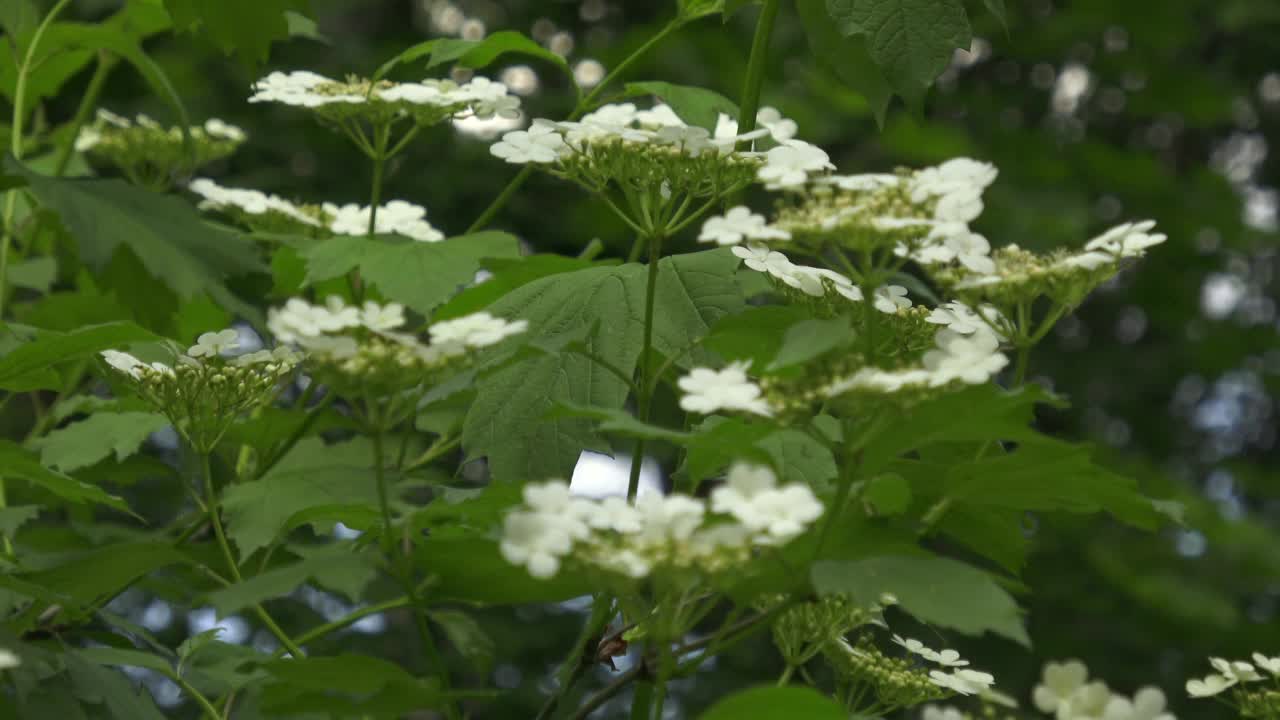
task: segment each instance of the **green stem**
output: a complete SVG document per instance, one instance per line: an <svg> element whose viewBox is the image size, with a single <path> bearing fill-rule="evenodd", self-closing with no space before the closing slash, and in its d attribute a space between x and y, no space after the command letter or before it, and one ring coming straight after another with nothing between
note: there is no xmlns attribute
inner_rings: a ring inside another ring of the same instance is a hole
<svg viewBox="0 0 1280 720"><path fill-rule="evenodd" d="M243 579L226 537L220 517L220 509L217 496L214 490L210 465L210 457L208 453L200 453L200 468L203 479L206 505L215 537L235 584L240 583ZM259 603L253 606L255 613L268 629L295 658L305 657L304 653L289 637Z"/></svg>
<svg viewBox="0 0 1280 720"><path fill-rule="evenodd" d="M566 120L572 121L576 120L588 111L604 91L609 86L634 63L657 46L671 34L684 25L688 20L677 16L666 24L662 29L623 60L589 93L579 101ZM525 165L508 183L507 185L465 232L474 233L487 226L497 214L528 179L533 171L533 165Z"/></svg>
<svg viewBox="0 0 1280 720"><path fill-rule="evenodd" d="M1017 387L1024 384L1028 367L1028 362L1030 350L1030 346L1024 345L1020 345L1016 351L1014 382L1014 386Z"/></svg>
<svg viewBox="0 0 1280 720"><path fill-rule="evenodd" d="M351 625L365 617L412 604L411 600L407 595L355 610L343 617L331 622L316 627L304 633L297 638L298 644L305 644L316 640ZM277 650L277 657L282 656L282 652Z"/></svg>
<svg viewBox="0 0 1280 720"><path fill-rule="evenodd" d="M580 679L597 662L597 646L592 645L593 641L598 639L608 622L611 615L613 602L609 596L601 595L596 597L591 614L561 667L557 675L560 685L544 705L535 720L550 720L563 699Z"/></svg>
<svg viewBox="0 0 1280 720"><path fill-rule="evenodd" d="M222 720L222 715L206 696L205 696L194 687L175 672L165 673L172 680L184 691L199 705L206 716L211 720Z"/></svg>
<svg viewBox="0 0 1280 720"><path fill-rule="evenodd" d="M640 379L637 400L638 419L642 422L648 422L653 389L651 348L652 344L653 320L663 237L659 234L649 238L650 251L646 291L644 321L640 361ZM644 454L645 442L642 437L636 441L631 465L627 497L629 502L634 502L638 492L640 475Z"/></svg>
<svg viewBox="0 0 1280 720"><path fill-rule="evenodd" d="M739 105L738 135L749 133L755 129L756 119L764 73L768 58L768 48L776 19L781 5L780 0L764 0L758 19L748 62L747 73Z"/></svg>
<svg viewBox="0 0 1280 720"><path fill-rule="evenodd" d="M69 163L79 132L93 112L105 82L118 61L116 57L105 51L100 51L94 73L89 82L70 127L66 143L60 148L55 164L54 177L62 177Z"/></svg>
<svg viewBox="0 0 1280 720"><path fill-rule="evenodd" d="M655 685L651 682L641 681L636 684L633 697L630 715L630 720L650 720L653 705Z"/></svg>
<svg viewBox="0 0 1280 720"><path fill-rule="evenodd" d="M787 665L785 669L777 681L775 686L781 687L787 685L795 671L795 666L791 665Z"/></svg>
<svg viewBox="0 0 1280 720"><path fill-rule="evenodd" d="M425 613L425 608L414 584L412 561L408 548L404 548L403 559L398 578L412 607L412 613L424 650L433 666L438 672L442 691L446 696L450 691L450 681L448 669L432 635ZM370 418L375 478L383 520L382 548L389 564L394 567L397 555L385 468L384 439L385 429L383 425L384 417ZM455 720L459 717L458 708L451 702L446 702L444 709L447 718Z"/></svg>
<svg viewBox="0 0 1280 720"><path fill-rule="evenodd" d="M375 141L374 154L372 158L373 162L372 184L370 196L370 216L368 226L367 235L371 238L375 235L377 210L381 199L386 158L389 127L382 126L375 129Z"/></svg>

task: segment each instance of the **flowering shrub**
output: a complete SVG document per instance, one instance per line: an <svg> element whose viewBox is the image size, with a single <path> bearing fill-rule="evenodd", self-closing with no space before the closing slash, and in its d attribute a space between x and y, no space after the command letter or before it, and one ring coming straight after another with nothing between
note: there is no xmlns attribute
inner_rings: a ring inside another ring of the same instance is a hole
<svg viewBox="0 0 1280 720"><path fill-rule="evenodd" d="M1036 406L1067 401L1028 379L1033 349L1094 291L1166 242L1152 221L1125 222L1072 247L1035 252L976 231L997 167L962 156L925 168L839 168L796 122L758 100L777 0L764 0L742 98L664 82L616 83L629 61L585 93L565 119L524 118L519 96L475 71L512 52L567 68L564 59L518 33L418 44L369 75L333 79L303 70L269 72L245 94L256 113L270 105L331 130L368 159L368 198L285 198L207 178L253 134L215 119L193 124L160 70L111 24L96 33L59 20L60 0L20 45L0 257L0 403L27 394L38 411L1 450L0 699L23 717L160 717L153 695L135 693L130 678L174 688L166 704L175 717L490 717L492 648L473 606L561 603L582 613L582 629L552 683L539 685L539 718L583 718L610 702L629 704L632 718L659 719L676 684L753 634L770 637L783 670L774 684L721 698L703 718L1024 717L981 662L900 634L921 623L943 638L991 634L1028 646L1013 568L999 560L1023 514L1106 514L1141 529L1156 528L1171 508L1095 462L1091 450L1035 429ZM523 166L468 232L407 199L386 200L389 163L413 143L438 143L450 123L494 117L521 123L489 144L490 173ZM87 45L128 58L181 116L174 128L94 108L96 89L65 127L29 126L33 110L23 89L46 58ZM531 172L565 182L635 235L622 258L600 259L597 245L570 259L539 255L491 225ZM1072 662L1047 665L1030 707L1061 719L1169 720L1165 696L1155 687L1120 696ZM1222 697L1244 717L1280 718L1280 660L1260 654L1250 662L1212 659L1214 674L1187 682L1190 697ZM210 613L224 622L171 643L120 611L129 597ZM386 657L343 651L344 632L392 616L413 627L413 638L385 631ZM625 468L615 485L595 493L576 471L588 451L608 452ZM745 3L683 0L664 35ZM7 279L9 257L56 266L44 288ZM217 4L173 3L217 33L227 32ZM851 38L871 34L834 1L819 11ZM454 62L468 79L390 80ZM643 483L649 457L667 460L670 482ZM606 685L586 689L587 671L603 663L616 673ZM72 152L101 177L65 178ZM874 46L888 77L903 79L890 51ZM54 149L53 163L35 162L31 149ZM232 618L257 634L229 638ZM919 25L945 33L923 7Z"/></svg>

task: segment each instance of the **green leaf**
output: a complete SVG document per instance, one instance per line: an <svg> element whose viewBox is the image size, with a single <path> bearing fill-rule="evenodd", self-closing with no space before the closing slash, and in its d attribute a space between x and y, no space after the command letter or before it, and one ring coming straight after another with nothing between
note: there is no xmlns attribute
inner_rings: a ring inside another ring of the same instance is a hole
<svg viewBox="0 0 1280 720"><path fill-rule="evenodd" d="M21 505L17 506L8 506L0 508L0 535L10 538L14 537L21 526L37 518L42 509L40 505Z"/></svg>
<svg viewBox="0 0 1280 720"><path fill-rule="evenodd" d="M590 582L564 568L553 578L543 580L530 576L525 568L513 565L503 558L495 541L476 537L459 537L446 539L429 538L416 549L415 559L424 575L432 579L431 592L434 599L441 602L465 602L483 605L510 605L558 602L590 593L594 588Z"/></svg>
<svg viewBox="0 0 1280 720"><path fill-rule="evenodd" d="M767 453L781 482L802 482L820 492L830 487L831 482L838 476L838 469L834 457L828 447L803 431L794 429L782 429L774 432L755 442L754 446Z"/></svg>
<svg viewBox="0 0 1280 720"><path fill-rule="evenodd" d="M6 274L8 282L11 286L34 290L43 294L48 292L57 277L57 260L52 256L41 256L14 263L9 265Z"/></svg>
<svg viewBox="0 0 1280 720"><path fill-rule="evenodd" d="M687 452L683 471L694 488L699 481L716 473L735 460L753 461L760 463L768 463L772 460L768 453L757 445L776 429L773 425L760 422L749 423L741 419L711 416L697 426L694 433L687 442Z"/></svg>
<svg viewBox="0 0 1280 720"><path fill-rule="evenodd" d="M325 586L339 591L354 602L359 600L363 590L377 573L378 563L368 552L354 552L347 545L336 545L320 549L293 563L267 571L210 594L208 599L222 617L275 597L283 596L309 580L315 580Z"/></svg>
<svg viewBox="0 0 1280 720"><path fill-rule="evenodd" d="M1061 404L1059 400L1036 385L1029 385L1010 391L991 385L971 388L941 396L915 406L885 425L869 442L864 450L863 472L876 472L897 456L910 450L924 448L935 444L963 442L980 443L1006 441L1039 442L1047 439L1029 427L1035 403Z"/></svg>
<svg viewBox="0 0 1280 720"><path fill-rule="evenodd" d="M426 68L431 69L446 63L453 62L463 67L475 69L486 67L503 55L514 54L537 58L553 64L565 73L573 81L573 72L565 58L549 50L519 32L507 30L493 33L480 40L467 40L452 38L440 38L423 42L410 47L382 65L374 75L374 79L381 79L400 64L416 61L424 57L428 58Z"/></svg>
<svg viewBox="0 0 1280 720"><path fill-rule="evenodd" d="M275 716L314 712L333 717L396 717L438 707L443 697L434 678L419 679L398 666L385 660L363 655L346 654L330 657L311 657L267 662L262 666L270 676L262 690L262 708Z"/></svg>
<svg viewBox="0 0 1280 720"><path fill-rule="evenodd" d="M120 672L106 668L83 657L79 653L69 652L60 656L65 664L75 687L75 694L83 700L104 705L114 720L163 720L164 716L156 707L149 693L144 689L135 686L133 682ZM93 717L102 717L96 712Z"/></svg>
<svg viewBox="0 0 1280 720"><path fill-rule="evenodd" d="M11 388L33 374L47 373L50 366L64 361L81 358L108 349L122 347L131 343L158 340L157 336L131 323L123 322L113 322L83 327L67 333L42 332L36 340L21 345L0 357L0 387ZM56 384L48 389L58 389Z"/></svg>
<svg viewBox="0 0 1280 720"><path fill-rule="evenodd" d="M739 360L751 360L755 367L763 368L775 358L789 329L811 316L803 307L792 305L770 305L749 308L740 313L725 316L712 326L702 346L714 351L724 362Z"/></svg>
<svg viewBox="0 0 1280 720"><path fill-rule="evenodd" d="M754 4L758 4L761 0L724 0L724 5L722 18L726 23L732 15L744 7Z"/></svg>
<svg viewBox="0 0 1280 720"><path fill-rule="evenodd" d="M0 467L5 477L23 479L54 494L68 502L77 503L95 503L104 505L123 512L130 512L126 503L120 498L109 494L97 487L80 481L64 474L44 467L36 456L11 441L0 439Z"/></svg>
<svg viewBox="0 0 1280 720"><path fill-rule="evenodd" d="M813 689L801 687L782 687L762 686L739 691L721 700L699 716L699 720L796 720L802 718L806 720L848 720L848 712L838 703Z"/></svg>
<svg viewBox="0 0 1280 720"><path fill-rule="evenodd" d="M360 439L340 444L326 445L317 437L301 440L274 468L257 480L230 486L223 497L223 507L227 517L227 532L244 557L273 542L295 514L320 506L346 505L378 507L378 499L372 475L372 452L367 441Z"/></svg>
<svg viewBox="0 0 1280 720"><path fill-rule="evenodd" d="M849 344L853 339L853 332L847 318L839 317L830 319L813 319L803 321L789 328L784 336L782 345L767 369L773 371L779 370L808 362L832 350Z"/></svg>
<svg viewBox="0 0 1280 720"><path fill-rule="evenodd" d="M518 240L512 235L494 231L486 231L433 243L418 242L388 237L371 238L339 236L318 243L303 253L307 260L307 282L312 283L337 277L358 268L363 279L376 286L386 296L424 314L428 313L455 293L460 286L471 283L484 258L517 256L519 252Z"/></svg>
<svg viewBox="0 0 1280 720"><path fill-rule="evenodd" d="M825 0L796 0L796 4L811 50L816 58L847 85L863 96L880 126L883 127L888 107L895 91L871 56L866 38L860 36L846 37L840 34L832 22L825 5Z"/></svg>
<svg viewBox="0 0 1280 720"><path fill-rule="evenodd" d="M984 0L984 3L989 12L996 17L1007 34L1008 32L1008 22L1006 5L1004 0Z"/></svg>
<svg viewBox="0 0 1280 720"><path fill-rule="evenodd" d="M628 83L625 86L625 94L629 96L640 95L654 95L669 105L676 114L687 123L714 132L720 113L736 119L740 112L735 103L719 93L707 89L658 81Z"/></svg>
<svg viewBox="0 0 1280 720"><path fill-rule="evenodd" d="M596 408L565 402L558 402L547 414L547 418L563 418L576 417L589 418L597 421L597 430L607 434L633 438L658 439L679 443L687 439L690 434L643 422L625 410L617 408Z"/></svg>
<svg viewBox="0 0 1280 720"><path fill-rule="evenodd" d="M99 269L105 267L121 245L130 248L150 274L160 280L181 298L189 298L204 290L224 305L227 292L221 283L228 277L267 271L253 242L244 237L204 222L193 206L176 197L157 194L117 180L60 180L39 175L25 168L19 168L30 184L30 189L44 205L57 212L78 243L82 260Z"/></svg>
<svg viewBox="0 0 1280 720"><path fill-rule="evenodd" d="M1030 644L1016 602L990 575L963 563L936 556L897 555L876 557L853 561L821 561L811 566L810 577L815 589L820 595L847 594L856 604L876 603L885 592L893 594L902 608L921 621L953 629L965 634L978 635L986 631L992 631L1026 646Z"/></svg>
<svg viewBox="0 0 1280 720"><path fill-rule="evenodd" d="M1012 452L991 454L981 458L951 465L944 482L946 495L956 501L1018 510L1090 513L1106 510L1122 521L1147 529L1155 528L1157 514L1149 499L1139 493L1136 482L1095 465L1087 447L1053 441L1036 444L1024 444Z"/></svg>
<svg viewBox="0 0 1280 720"><path fill-rule="evenodd" d="M827 8L840 33L848 37L859 36L867 38L869 52L897 92L909 99L922 97L924 91L949 65L956 49L968 49L972 38L969 24L962 0L827 0Z"/></svg>
<svg viewBox="0 0 1280 720"><path fill-rule="evenodd" d="M862 492L862 498L880 515L892 516L901 514L909 508L912 497L910 486L902 476L891 473L877 476L868 481Z"/></svg>
<svg viewBox="0 0 1280 720"><path fill-rule="evenodd" d="M589 268L596 265L589 261L555 255L546 254L512 258L489 258L484 260L483 266L492 272L492 277L480 284L467 288L436 310L432 318L438 321L457 317L485 309L509 292L540 278Z"/></svg>
<svg viewBox="0 0 1280 720"><path fill-rule="evenodd" d="M150 669L168 676L173 672L169 663L159 656L149 653L136 650L111 647L90 647L79 650L77 654L82 658L97 665L134 667Z"/></svg>
<svg viewBox="0 0 1280 720"><path fill-rule="evenodd" d="M319 31L317 23L312 19L294 11L286 11L285 16L287 23L289 36L305 38L326 45L332 45L332 41Z"/></svg>
<svg viewBox="0 0 1280 720"><path fill-rule="evenodd" d="M137 579L167 565L190 564L191 560L169 544L150 542L124 542L93 549L75 556L63 564L48 569L19 575L22 580L48 590L70 608L89 606L101 598L112 596Z"/></svg>
<svg viewBox="0 0 1280 720"><path fill-rule="evenodd" d="M248 65L263 63L267 60L272 43L288 38L290 34L289 11L306 10L307 0L165 0L165 6L172 15L176 29L194 32L197 28L226 54L236 53Z"/></svg>
<svg viewBox="0 0 1280 720"><path fill-rule="evenodd" d="M487 675L496 662L496 650L495 643L472 616L460 611L448 610L436 610L429 613L429 619L441 627L449 641L477 672Z"/></svg>
<svg viewBox="0 0 1280 720"><path fill-rule="evenodd" d="M120 461L137 452L149 435L167 426L170 422L159 414L147 412L100 412L54 431L40 440L37 446L40 451L42 464L67 472L95 464L112 454Z"/></svg>
<svg viewBox="0 0 1280 720"><path fill-rule="evenodd" d="M583 449L606 447L589 423L580 419L547 418L547 411L559 403L609 410L620 408L628 395L627 384L580 353L562 352L522 358L492 371L481 384L463 427L463 445L470 457L487 456L495 479L522 481L569 475ZM527 319L531 327L525 337L512 340L545 347L561 347L571 339L627 376L633 374L642 342L643 305L647 271L642 265L632 264L614 267L600 267L553 275L525 284L492 305L490 311L502 317ZM654 347L671 356L688 350L720 318L741 308L743 302L733 274L737 263L728 252L718 250L677 256L661 260L655 309Z"/></svg>

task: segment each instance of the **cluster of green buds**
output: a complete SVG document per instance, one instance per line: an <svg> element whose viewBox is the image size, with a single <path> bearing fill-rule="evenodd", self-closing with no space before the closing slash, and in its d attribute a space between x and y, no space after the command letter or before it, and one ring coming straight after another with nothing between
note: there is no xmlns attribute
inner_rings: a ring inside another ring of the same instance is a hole
<svg viewBox="0 0 1280 720"><path fill-rule="evenodd" d="M827 644L841 639L848 633L867 624L883 625L881 605L864 606L855 603L845 595L828 595L815 600L790 607L778 616L771 628L774 642L789 667L799 667L818 655ZM771 597L762 602L762 609L767 610L783 602L783 597Z"/></svg>
<svg viewBox="0 0 1280 720"><path fill-rule="evenodd" d="M203 454L212 451L226 431L239 416L265 404L275 397L284 379L290 375L301 357L289 348L281 347L229 357L225 354L238 348L238 332L229 329L202 334L186 354L179 355L172 365L160 362L145 362L127 352L108 350L101 354L107 365L122 375L138 394L167 418L196 451Z"/></svg>
<svg viewBox="0 0 1280 720"><path fill-rule="evenodd" d="M831 641L822 647L822 653L837 677L838 695L850 709L866 715L886 714L895 710L949 697L955 693L936 684L924 668L906 659L889 657L880 651L866 634L852 644L842 638Z"/></svg>
<svg viewBox="0 0 1280 720"><path fill-rule="evenodd" d="M176 181L190 175L195 169L232 154L244 143L246 136L242 129L215 118L207 120L204 125L186 128L163 126L146 115L139 115L133 121L100 108L94 122L81 128L75 143L75 149L96 160L116 167L134 183L158 190L167 189Z"/></svg>

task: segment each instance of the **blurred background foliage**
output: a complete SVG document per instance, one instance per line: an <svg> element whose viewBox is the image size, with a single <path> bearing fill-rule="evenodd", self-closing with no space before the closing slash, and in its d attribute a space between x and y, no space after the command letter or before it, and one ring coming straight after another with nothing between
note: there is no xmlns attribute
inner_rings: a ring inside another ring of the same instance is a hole
<svg viewBox="0 0 1280 720"><path fill-rule="evenodd" d="M975 39L969 52L960 52L918 110L894 104L881 127L865 101L813 58L794 6L783 4L762 99L799 123L802 137L827 149L842 172L875 172L967 155L997 163L1001 174L977 228L996 244L1075 245L1119 220L1155 218L1171 241L1097 293L1036 352L1032 371L1072 400L1071 409L1042 413L1042 428L1105 447L1114 466L1139 478L1148 494L1185 503L1185 525L1147 536L1105 520L1043 526L1029 516L1005 538L1013 558L1023 557L1034 658L1003 640L977 641L960 647L996 673L1002 688L1025 699L1044 659L1078 656L1111 685L1128 693L1146 682L1163 685L1180 717L1219 717L1213 704L1185 702L1182 681L1207 671L1204 657L1280 651L1280 458L1275 401L1280 383L1280 261L1276 243L1280 157L1269 144L1280 139L1280 5L1274 0L1168 0L1159 3L1104 0L1007 0L1007 27L971 2ZM246 103L251 82L269 69L308 69L328 75L366 74L410 44L438 35L476 38L501 29L519 29L566 57L586 87L669 20L675 3L655 0L312 0L307 13L317 27L274 47L264 69L224 55L206 31L155 37L146 46L179 88L193 118L216 116L250 129L251 141L239 154L206 172L224 184L251 187L306 201L359 202L369 180L356 150L300 112ZM390 170L389 194L428 206L432 223L452 234L462 233L515 171L488 155L485 134L501 128L466 122L412 145ZM493 642L489 683L512 691L489 717L530 717L580 622L570 609L491 610L480 616ZM518 234L536 252L575 254L595 237L617 256L630 246L626 229L568 185L536 174L494 223ZM626 80L667 80L710 88L735 98L743 81L756 8L748 7L724 23L714 16L684 29L634 66ZM773 651L762 640L741 647L676 692L677 706L691 712L732 687L775 675ZM522 93L532 116L564 117L575 102L568 82L552 67L515 59L488 70ZM172 122L165 105L127 67L109 76L102 106L122 114L145 112ZM128 268L112 267L100 282L139 311L163 296ZM144 603L120 607L176 642L210 619L162 617L165 611ZM402 635L371 627L332 641L394 659ZM91 72L83 71L40 114L51 125L70 119ZM104 18L121 3L104 0L75 3L80 20Z"/></svg>

